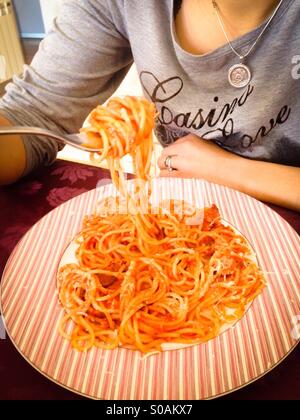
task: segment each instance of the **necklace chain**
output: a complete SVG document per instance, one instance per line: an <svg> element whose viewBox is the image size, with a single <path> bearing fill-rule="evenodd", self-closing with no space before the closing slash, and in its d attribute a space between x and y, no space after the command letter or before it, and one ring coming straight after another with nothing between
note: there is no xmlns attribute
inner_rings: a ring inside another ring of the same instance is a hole
<svg viewBox="0 0 300 420"><path fill-rule="evenodd" d="M268 20L266 24L262 30L253 44L247 52L247 53L243 55L238 52L233 46L227 34L224 23L220 15L220 10L218 5L216 1L212 0L212 3L217 17L225 37L231 49L239 58L241 60L245 59L252 51L255 47L269 26L271 22L275 16L280 7L283 2L283 0L281 0L272 14Z"/></svg>

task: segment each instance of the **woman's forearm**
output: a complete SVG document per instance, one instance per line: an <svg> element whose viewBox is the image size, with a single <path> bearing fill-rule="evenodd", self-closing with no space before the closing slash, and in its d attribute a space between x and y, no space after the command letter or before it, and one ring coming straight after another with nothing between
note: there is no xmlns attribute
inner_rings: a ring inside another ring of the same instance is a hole
<svg viewBox="0 0 300 420"><path fill-rule="evenodd" d="M231 163L233 166L225 175L224 182L229 186L254 197L262 201L273 203L285 207L295 210L300 211L300 168L287 166L273 163L251 160L236 156Z"/></svg>
<svg viewBox="0 0 300 420"><path fill-rule="evenodd" d="M26 159L25 149L23 143L22 138L19 136L10 135L12 136L0 136L0 185L10 184L18 180L22 175L25 169ZM9 121L0 115L0 127L1 125L5 126L10 125Z"/></svg>
<svg viewBox="0 0 300 420"><path fill-rule="evenodd" d="M201 178L208 181L233 188L252 196L260 200L272 203L300 211L300 168L265 162L252 160L244 158L223 149L212 142L201 139L194 135L187 135L164 149L163 153L158 160L158 165L161 169L160 176L173 176L187 178ZM169 172L165 164L166 158L171 155L172 167L177 171Z"/></svg>

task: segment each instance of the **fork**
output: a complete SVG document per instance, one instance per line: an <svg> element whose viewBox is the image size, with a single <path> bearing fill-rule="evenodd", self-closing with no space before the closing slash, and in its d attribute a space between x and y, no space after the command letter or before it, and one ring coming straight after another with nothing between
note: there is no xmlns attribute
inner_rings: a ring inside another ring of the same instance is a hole
<svg viewBox="0 0 300 420"><path fill-rule="evenodd" d="M25 135L23 134L31 135L35 135L40 137L42 136L50 138L59 141L64 142L64 143L79 149L90 152L99 152L101 149L90 148L86 146L87 142L87 138L85 134L73 134L63 135L55 133L47 129L37 127L23 126L7 126L9 127L0 126L0 135L16 134Z"/></svg>

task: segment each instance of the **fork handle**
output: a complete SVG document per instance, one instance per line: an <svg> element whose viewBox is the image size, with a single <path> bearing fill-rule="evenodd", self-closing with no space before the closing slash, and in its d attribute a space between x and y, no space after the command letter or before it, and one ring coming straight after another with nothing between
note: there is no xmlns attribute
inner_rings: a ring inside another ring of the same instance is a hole
<svg viewBox="0 0 300 420"><path fill-rule="evenodd" d="M81 150L91 152L99 152L99 149L90 148L84 145L83 144L82 140L73 135L72 139L67 136L60 135L53 132L47 129L37 127L25 126L0 126L0 135L17 134L23 135L25 134L29 135L33 135L41 137L42 136L56 140L64 143Z"/></svg>
<svg viewBox="0 0 300 420"><path fill-rule="evenodd" d="M43 128L27 126L0 126L0 135L17 134L24 134L41 136L45 136L66 143L66 139L65 139L59 135L56 134L49 130Z"/></svg>

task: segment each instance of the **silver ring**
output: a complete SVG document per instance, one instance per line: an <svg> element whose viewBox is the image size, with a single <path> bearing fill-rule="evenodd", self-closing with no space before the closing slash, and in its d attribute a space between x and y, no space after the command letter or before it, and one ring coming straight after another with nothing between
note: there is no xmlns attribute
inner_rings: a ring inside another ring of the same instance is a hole
<svg viewBox="0 0 300 420"><path fill-rule="evenodd" d="M170 172L171 172L175 169L172 166L172 164L171 159L172 161L172 156L168 155L170 156L167 156L164 162L165 166L168 170Z"/></svg>

